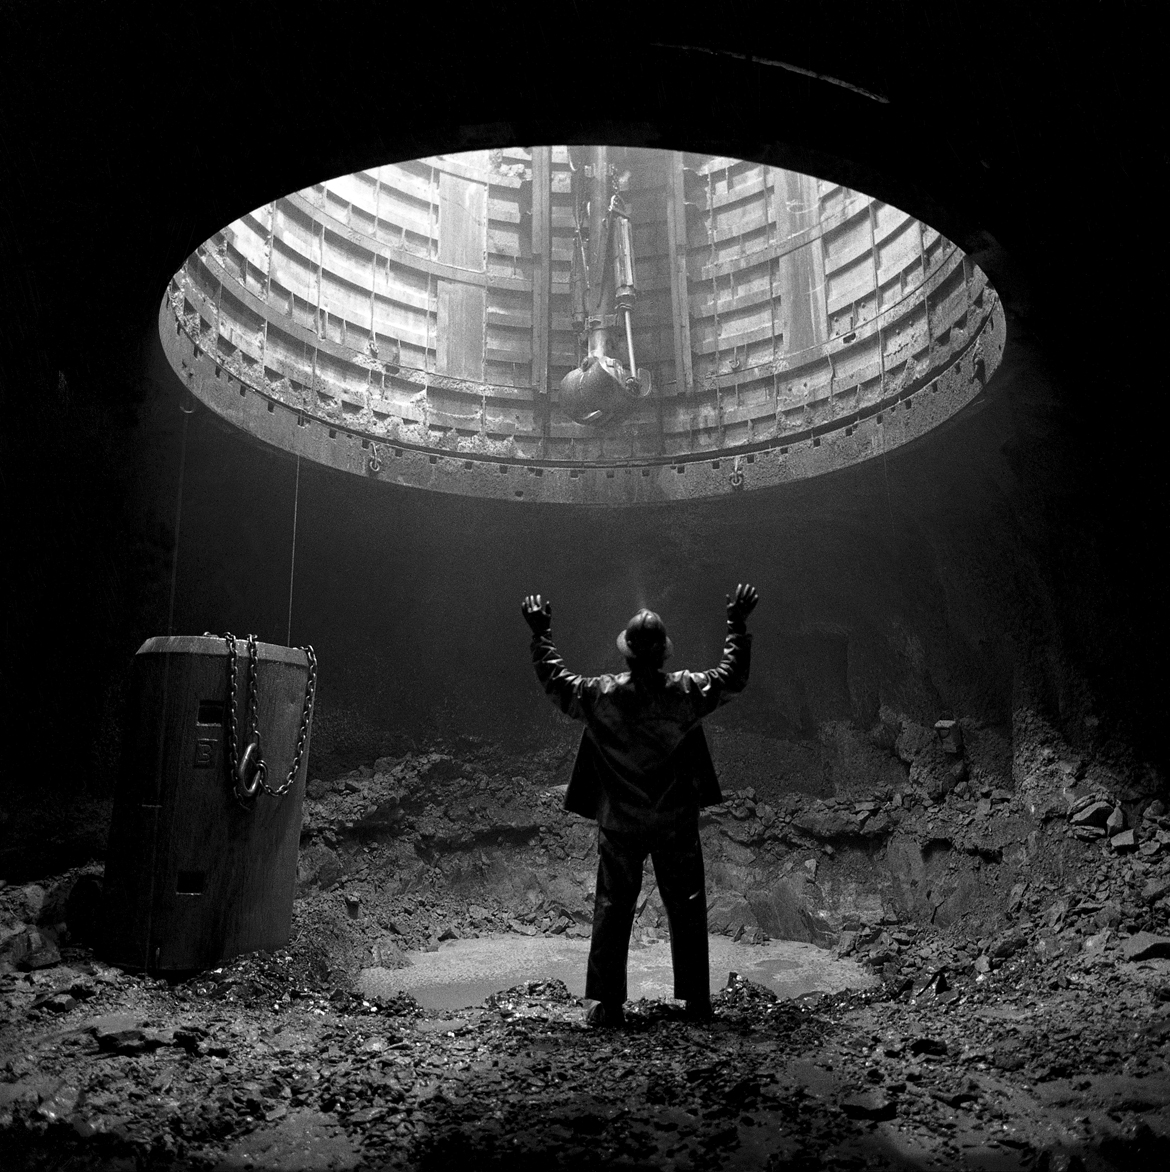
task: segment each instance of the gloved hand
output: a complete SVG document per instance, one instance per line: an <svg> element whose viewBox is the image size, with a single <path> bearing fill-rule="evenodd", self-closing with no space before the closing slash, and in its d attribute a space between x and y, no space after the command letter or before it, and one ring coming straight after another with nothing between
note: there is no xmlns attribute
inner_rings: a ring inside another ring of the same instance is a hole
<svg viewBox="0 0 1170 1172"><path fill-rule="evenodd" d="M733 596L727 596L727 614L729 622L743 623L758 603L759 596L755 588L749 584L739 584Z"/></svg>
<svg viewBox="0 0 1170 1172"><path fill-rule="evenodd" d="M522 615L535 636L539 637L548 633L551 627L551 601L542 602L541 595L528 595L522 600L521 609Z"/></svg>

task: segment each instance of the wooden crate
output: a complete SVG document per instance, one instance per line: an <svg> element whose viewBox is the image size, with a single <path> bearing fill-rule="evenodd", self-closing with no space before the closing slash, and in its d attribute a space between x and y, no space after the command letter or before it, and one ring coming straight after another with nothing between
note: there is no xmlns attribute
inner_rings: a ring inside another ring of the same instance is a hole
<svg viewBox="0 0 1170 1172"><path fill-rule="evenodd" d="M291 789L278 799L261 791L249 810L240 806L232 794L227 757L228 654L225 639L209 635L148 638L135 657L122 772L117 790L106 865L101 955L114 964L153 972L199 970L244 952L281 947L289 940L309 742ZM299 649L258 642L259 727L269 786L282 785L294 758L308 675L307 655ZM248 646L242 638L236 642L238 669L236 712L239 750L247 744L246 689Z"/></svg>

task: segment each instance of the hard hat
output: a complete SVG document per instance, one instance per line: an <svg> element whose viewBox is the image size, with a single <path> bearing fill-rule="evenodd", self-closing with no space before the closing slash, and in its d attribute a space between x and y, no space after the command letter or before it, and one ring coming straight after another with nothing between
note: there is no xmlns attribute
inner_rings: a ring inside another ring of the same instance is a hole
<svg viewBox="0 0 1170 1172"><path fill-rule="evenodd" d="M665 627L659 615L651 610L643 608L630 619L625 628L618 636L616 641L619 650L628 660L667 658L673 653L672 641L667 637Z"/></svg>

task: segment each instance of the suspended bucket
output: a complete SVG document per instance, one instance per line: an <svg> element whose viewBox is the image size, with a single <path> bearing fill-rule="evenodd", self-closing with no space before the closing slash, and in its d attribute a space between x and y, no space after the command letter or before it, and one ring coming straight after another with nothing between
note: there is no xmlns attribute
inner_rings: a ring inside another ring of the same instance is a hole
<svg viewBox="0 0 1170 1172"><path fill-rule="evenodd" d="M199 970L245 952L281 947L289 940L316 671L312 650L208 635L149 638L135 655L123 765L116 793L103 892L102 957L120 966L154 972Z"/></svg>

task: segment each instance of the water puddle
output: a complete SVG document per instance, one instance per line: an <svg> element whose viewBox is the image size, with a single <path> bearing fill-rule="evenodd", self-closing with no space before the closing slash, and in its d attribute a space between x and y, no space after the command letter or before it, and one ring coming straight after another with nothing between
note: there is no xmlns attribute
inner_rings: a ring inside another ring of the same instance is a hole
<svg viewBox="0 0 1170 1172"><path fill-rule="evenodd" d="M359 982L363 995L387 997L407 991L428 1009L454 1009L479 1005L491 994L529 980L561 979L575 996L583 996L589 942L585 940L508 935L446 942L435 953L407 953L412 966L398 970L371 967L362 971ZM762 945L736 944L721 936L708 937L712 990L724 987L731 970L769 987L781 997L792 998L814 991L834 992L871 985L874 979L853 961L836 958L833 953L799 941L773 941ZM668 998L674 995L669 942L658 942L630 950L627 974L630 998Z"/></svg>

